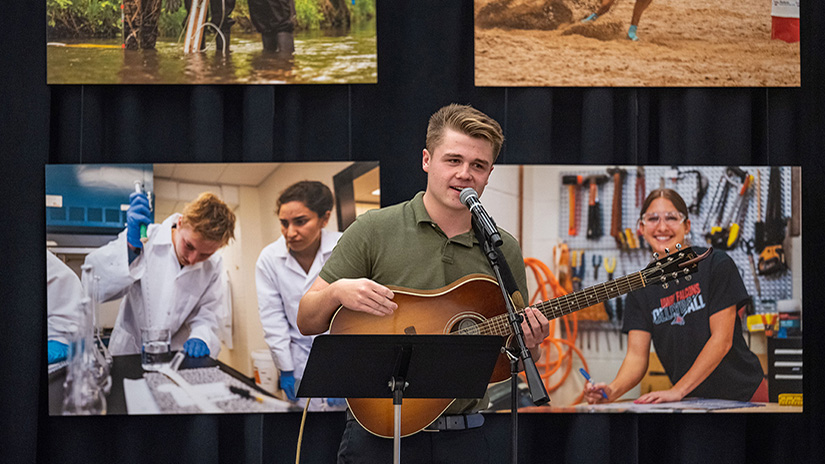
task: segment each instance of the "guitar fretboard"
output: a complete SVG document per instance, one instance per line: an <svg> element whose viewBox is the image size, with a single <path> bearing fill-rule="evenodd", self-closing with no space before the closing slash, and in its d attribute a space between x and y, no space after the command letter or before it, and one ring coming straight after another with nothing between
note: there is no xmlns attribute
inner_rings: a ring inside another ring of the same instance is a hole
<svg viewBox="0 0 825 464"><path fill-rule="evenodd" d="M656 261L643 270L581 290L533 305L542 312L549 321L642 288L653 282L664 284L669 281L696 271L699 262L711 254L712 248L707 249L702 255L697 256L692 249L687 248L673 255L669 255ZM472 326L463 328L452 333L470 335L476 334L485 335L497 335L506 337L512 334L511 326L509 322L509 315L505 312ZM519 310L518 314L523 314L524 310Z"/></svg>
<svg viewBox="0 0 825 464"><path fill-rule="evenodd" d="M599 284L588 288L534 305L549 320L555 319L636 290L643 288L646 283L641 271ZM475 334L508 336L513 333L506 313L488 319L474 327L465 328L455 333L462 334ZM523 314L523 310L519 310L518 314Z"/></svg>

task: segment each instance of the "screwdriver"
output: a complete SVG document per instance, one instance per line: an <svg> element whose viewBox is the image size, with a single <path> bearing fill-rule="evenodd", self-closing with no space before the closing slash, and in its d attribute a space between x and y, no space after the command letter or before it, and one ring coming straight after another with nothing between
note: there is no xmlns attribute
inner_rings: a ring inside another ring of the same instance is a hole
<svg viewBox="0 0 825 464"><path fill-rule="evenodd" d="M738 210L735 217L732 221L730 225L727 242L728 250L737 242L740 229L740 222L744 219L743 217L748 203L744 198L749 193L749 189L754 177L749 174L743 184L738 201Z"/></svg>

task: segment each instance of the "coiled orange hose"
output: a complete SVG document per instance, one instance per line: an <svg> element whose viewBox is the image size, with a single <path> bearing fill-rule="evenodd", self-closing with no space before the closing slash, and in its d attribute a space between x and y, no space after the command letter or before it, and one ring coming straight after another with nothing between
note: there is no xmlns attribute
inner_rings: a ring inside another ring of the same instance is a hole
<svg viewBox="0 0 825 464"><path fill-rule="evenodd" d="M535 361L548 393L557 390L567 379L572 369L574 352L580 358L585 369L589 370L586 360L581 352L575 345L578 332L578 319L575 312L558 319L564 324L566 338L555 338L556 319L550 320L550 336L541 343L542 357ZM529 302L530 305L562 296L569 293L561 284L546 264L536 258L524 258L525 266L531 270L538 285ZM551 386L549 382L551 376L557 372L564 365L564 372L560 380ZM572 404L580 403L583 398L583 391ZM551 359L551 352L554 347L557 354L555 359Z"/></svg>

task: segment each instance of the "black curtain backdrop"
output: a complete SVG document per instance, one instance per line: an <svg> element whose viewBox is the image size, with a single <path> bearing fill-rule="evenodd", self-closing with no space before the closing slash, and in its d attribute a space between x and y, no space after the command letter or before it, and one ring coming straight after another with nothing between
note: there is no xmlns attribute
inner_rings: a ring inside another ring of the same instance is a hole
<svg viewBox="0 0 825 464"><path fill-rule="evenodd" d="M473 0L398 2L378 1L379 84L375 85L285 86L50 86L45 85L45 1L6 1L0 27L2 54L0 102L0 145L2 149L2 219L0 223L0 267L3 276L0 327L0 462L110 462L143 463L293 462L299 417L291 414L261 415L53 418L47 415L45 364L44 168L45 163L220 162L380 160L383 204L402 202L424 187L426 178L419 166L427 119L434 110L449 102L470 103L493 116L505 126L504 164L584 164L803 165L805 414L798 415L733 414L727 415L522 415L521 462L825 462L822 425L823 349L819 331L823 330L823 287L818 280L825 174L821 157L825 128L824 2L802 1L802 88L479 88L474 86ZM311 415L305 436L303 462L332 462L342 427L343 415ZM492 417L487 430L502 448L494 463L508 460L506 418Z"/></svg>

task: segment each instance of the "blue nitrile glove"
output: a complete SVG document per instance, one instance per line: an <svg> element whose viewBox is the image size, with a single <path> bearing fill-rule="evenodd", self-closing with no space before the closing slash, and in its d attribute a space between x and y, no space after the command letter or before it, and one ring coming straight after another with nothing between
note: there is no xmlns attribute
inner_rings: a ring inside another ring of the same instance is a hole
<svg viewBox="0 0 825 464"><path fill-rule="evenodd" d="M62 361L67 358L68 345L62 343L55 340L49 340L47 344L48 354L48 363L50 364Z"/></svg>
<svg viewBox="0 0 825 464"><path fill-rule="evenodd" d="M210 355L210 350L204 341L200 339L196 338L191 338L184 343L183 348L187 355L191 357L198 358Z"/></svg>
<svg viewBox="0 0 825 464"><path fill-rule="evenodd" d="M346 406L346 399L344 398L327 398L327 404L331 407L339 407Z"/></svg>
<svg viewBox="0 0 825 464"><path fill-rule="evenodd" d="M293 371L281 371L280 374L279 383L280 387L284 392L290 401L296 401L297 399L295 392L295 379Z"/></svg>
<svg viewBox="0 0 825 464"><path fill-rule="evenodd" d="M141 235L140 230L142 225L148 226L151 222L149 216L151 215L148 198L144 193L133 192L130 196L130 205L127 212L127 241L130 246L137 248L142 248Z"/></svg>

